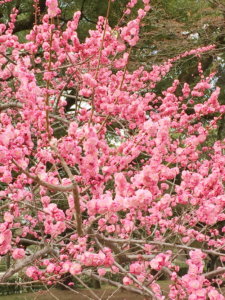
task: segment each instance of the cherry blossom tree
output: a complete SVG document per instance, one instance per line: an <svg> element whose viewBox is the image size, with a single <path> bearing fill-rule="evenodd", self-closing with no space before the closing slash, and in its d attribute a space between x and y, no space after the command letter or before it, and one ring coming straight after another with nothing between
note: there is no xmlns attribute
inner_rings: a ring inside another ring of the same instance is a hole
<svg viewBox="0 0 225 300"><path fill-rule="evenodd" d="M225 106L218 103L219 89L215 85L214 74L205 75L201 67L201 54L214 49L213 45L186 52L160 65L153 65L151 71L146 71L142 67L130 72L129 61L131 52L139 40L139 33L143 18L150 9L149 0L143 0L143 8L138 10L136 19L125 22L137 1L131 0L125 9L123 17L115 28L110 28L108 22L111 0L108 0L107 17L99 17L96 30L92 30L84 42L80 42L76 32L81 13L76 12L65 28L61 28L58 17L60 13L57 0L46 0L48 11L43 17L42 24L36 25L26 37L27 43L20 43L13 33L17 10L13 10L9 24L0 24L0 202L1 206L0 241L0 252L2 259L7 256L11 257L11 264L0 279L0 284L4 284L12 276L22 270L32 280L51 285L60 282L68 273L82 282L84 275L121 288L155 299L225 299L220 289L225 277L225 240L224 235L225 205L224 184L225 176L224 141L214 141L210 139L225 111ZM169 72L176 62L193 54L199 59L198 74L198 83L193 86L182 85L176 79L159 95L154 92L156 86ZM163 276L170 280L169 295L160 287L159 279ZM180 261L187 264L186 273L180 273ZM68 97L73 100L73 105L67 106Z"/></svg>

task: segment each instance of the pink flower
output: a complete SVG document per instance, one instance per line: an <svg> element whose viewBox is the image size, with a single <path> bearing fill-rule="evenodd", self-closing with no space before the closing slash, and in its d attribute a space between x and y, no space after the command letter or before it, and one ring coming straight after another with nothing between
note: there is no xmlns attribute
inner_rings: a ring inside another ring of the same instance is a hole
<svg viewBox="0 0 225 300"><path fill-rule="evenodd" d="M5 254L11 249L11 245L12 233L10 230L6 230L0 234L0 254Z"/></svg>
<svg viewBox="0 0 225 300"><path fill-rule="evenodd" d="M119 272L119 268L115 266L112 266L111 268L113 273L118 273Z"/></svg>
<svg viewBox="0 0 225 300"><path fill-rule="evenodd" d="M116 173L114 176L115 178L116 192L121 195L124 196L127 194L128 188L129 186L125 177L123 173Z"/></svg>
<svg viewBox="0 0 225 300"><path fill-rule="evenodd" d="M4 221L10 223L12 223L14 218L14 216L10 213L9 212L5 212L4 215Z"/></svg>
<svg viewBox="0 0 225 300"><path fill-rule="evenodd" d="M50 18L52 18L56 16L58 13L59 15L60 9L58 7L58 1L56 0L46 0L46 5L48 8L48 14Z"/></svg>
<svg viewBox="0 0 225 300"><path fill-rule="evenodd" d="M123 279L123 284L126 285L130 285L134 282L128 277L126 275Z"/></svg>
<svg viewBox="0 0 225 300"><path fill-rule="evenodd" d="M72 275L77 275L81 273L82 269L80 264L76 263L72 263L71 268L70 266L70 270L69 270Z"/></svg>
<svg viewBox="0 0 225 300"><path fill-rule="evenodd" d="M53 273L55 270L55 264L52 263L48 264L48 265L46 269L47 272L49 273Z"/></svg>
<svg viewBox="0 0 225 300"><path fill-rule="evenodd" d="M38 279L39 271L36 267L32 266L31 266L27 268L26 273L27 276L34 279L34 280Z"/></svg>
<svg viewBox="0 0 225 300"><path fill-rule="evenodd" d="M225 298L223 295L219 294L219 293L216 289L212 288L208 294L209 299L212 300L224 300Z"/></svg>
<svg viewBox="0 0 225 300"><path fill-rule="evenodd" d="M49 204L45 209L44 207L44 211L48 213L53 218L57 221L64 221L65 217L65 216L64 212L60 209L58 209L57 205L54 203Z"/></svg>
<svg viewBox="0 0 225 300"><path fill-rule="evenodd" d="M135 46L137 43L139 39L139 24L140 26L139 20L136 19L129 22L127 26L123 28L121 32L121 36L125 41L129 43L130 46Z"/></svg>
<svg viewBox="0 0 225 300"><path fill-rule="evenodd" d="M150 265L152 269L159 270L164 266L167 266L169 262L169 259L171 255L171 252L168 251L168 254L161 253L159 254L154 258L150 261Z"/></svg>
<svg viewBox="0 0 225 300"><path fill-rule="evenodd" d="M88 86L93 88L96 87L97 83L95 79L93 78L91 74L87 73L86 72L83 76L83 83Z"/></svg>
<svg viewBox="0 0 225 300"><path fill-rule="evenodd" d="M14 250L12 254L12 257L15 259L22 259L25 255L25 250L21 248L18 248Z"/></svg>
<svg viewBox="0 0 225 300"><path fill-rule="evenodd" d="M70 272L69 271L71 266L71 262L67 261L65 262L64 262L62 266L62 270L60 270L64 273Z"/></svg>
<svg viewBox="0 0 225 300"><path fill-rule="evenodd" d="M201 287L201 283L197 280L194 279L194 280L189 281L189 287L194 290L196 290L200 288Z"/></svg>
<svg viewBox="0 0 225 300"><path fill-rule="evenodd" d="M98 271L99 276L104 276L106 273L106 269L102 268L98 268L97 273Z"/></svg>
<svg viewBox="0 0 225 300"><path fill-rule="evenodd" d="M68 133L68 135L73 136L77 135L76 134L77 128L78 128L78 124L75 122L71 122L69 126Z"/></svg>
<svg viewBox="0 0 225 300"><path fill-rule="evenodd" d="M144 265L141 264L137 262L136 262L130 265L130 271L132 274L139 275L144 271Z"/></svg>

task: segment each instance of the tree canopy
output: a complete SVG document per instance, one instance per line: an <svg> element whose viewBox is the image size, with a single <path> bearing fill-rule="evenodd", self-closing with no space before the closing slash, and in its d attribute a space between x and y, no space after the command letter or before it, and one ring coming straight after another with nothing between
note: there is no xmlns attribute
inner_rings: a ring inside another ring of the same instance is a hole
<svg viewBox="0 0 225 300"><path fill-rule="evenodd" d="M216 68L223 65L222 32L218 22L223 18L223 3L217 1L203 2L190 0L191 7L185 1L153 1L150 8L149 0L137 1L127 1L122 9L122 2L109 0L102 5L100 1L83 1L75 3L67 1L48 0L44 3L40 0L33 3L15 1L20 11L14 8L8 16L8 10L16 5L14 1L2 4L2 17L5 23L0 24L0 250L5 269L0 278L0 285L4 284L15 274L21 274L16 284L28 284L33 281L49 285L59 284L70 286L75 278L86 287L85 278L93 278L114 286L154 299L224 299L222 288L224 282L225 230L225 205L224 184L225 180L224 139L224 120L225 107L219 86L223 81L223 71L215 72ZM203 35L193 26L202 20L199 9L204 9L218 24L217 44L207 44L200 39L187 38L194 34L205 36L212 30L208 22ZM160 278L170 279L169 293L160 286ZM168 28L173 24L180 27L171 39ZM182 33L189 20L193 20L191 33ZM188 36L181 46L175 36ZM179 12L179 5L183 3L187 12ZM141 60L144 49L152 51L146 53ZM93 299L99 298L92 290ZM214 3L222 5L214 9ZM104 16L96 17L100 11ZM25 36L23 30L30 30ZM172 42L177 46L172 50ZM183 46L185 51L178 53Z"/></svg>

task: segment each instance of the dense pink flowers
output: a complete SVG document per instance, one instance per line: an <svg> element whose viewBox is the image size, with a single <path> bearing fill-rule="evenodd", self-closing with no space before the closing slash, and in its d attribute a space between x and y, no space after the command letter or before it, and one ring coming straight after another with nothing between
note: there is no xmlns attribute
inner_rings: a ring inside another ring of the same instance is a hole
<svg viewBox="0 0 225 300"><path fill-rule="evenodd" d="M40 270L36 267L32 266L30 268L29 266L26 270L26 275L34 280L37 280L41 274Z"/></svg>
<svg viewBox="0 0 225 300"><path fill-rule="evenodd" d="M50 18L52 18L56 16L56 15L60 13L60 9L58 7L58 0L46 0L46 5L48 8L48 14Z"/></svg>
<svg viewBox="0 0 225 300"><path fill-rule="evenodd" d="M134 21L130 21L127 26L123 28L121 32L121 36L125 41L129 43L130 46L135 46L137 43L139 39L139 35L138 37L139 31L139 20L132 20Z"/></svg>
<svg viewBox="0 0 225 300"><path fill-rule="evenodd" d="M162 253L158 254L155 258L150 261L150 265L152 269L156 270L160 270L162 267L167 266L168 266L170 257L172 253L170 252L172 251L168 251L168 253L164 254Z"/></svg>
<svg viewBox="0 0 225 300"><path fill-rule="evenodd" d="M77 263L72 263L69 270L72 275L76 275L81 273L82 269L81 270L81 265Z"/></svg>
<svg viewBox="0 0 225 300"><path fill-rule="evenodd" d="M166 297L157 280L164 272L171 281L169 296L170 300L185 299L225 299L218 290L213 287L213 283L222 284L225 272L222 265L224 259L225 203L224 186L225 178L224 141L215 141L214 137L225 108L219 101L220 88L214 87L213 74L205 76L200 63L202 53L213 50L215 46L208 46L186 52L159 65L154 65L149 72L142 67L132 70L129 66L133 47L137 45L143 18L150 8L150 0L132 0L127 3L124 16L128 16L138 2L136 18L113 29L103 17L99 17L96 29L90 30L89 35L82 43L79 39L77 29L81 13L77 11L63 29L55 25L52 19L60 13L57 0L47 0L48 14L44 15L41 24L35 26L27 36L27 43L20 43L13 31L17 11L13 11L8 26L0 24L0 203L2 210L0 229L0 255L11 255L17 265L24 264L26 275L34 280L40 280L53 285L63 276L87 276L91 274L100 279L107 275L116 274L117 284L136 289L147 297L154 295L160 300ZM189 55L197 56L199 62L196 68L199 73L194 84L183 83L167 75L175 63ZM172 80L164 90L158 92L155 86L166 76ZM218 265L210 267L215 255ZM36 245L25 250L24 243ZM180 269L180 264L185 265L184 275Z"/></svg>

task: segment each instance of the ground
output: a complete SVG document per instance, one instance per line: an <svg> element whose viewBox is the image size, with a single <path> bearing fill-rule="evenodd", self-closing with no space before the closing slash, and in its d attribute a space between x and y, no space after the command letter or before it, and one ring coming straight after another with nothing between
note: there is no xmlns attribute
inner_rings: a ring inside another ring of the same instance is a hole
<svg viewBox="0 0 225 300"><path fill-rule="evenodd" d="M78 300L97 299L92 296L90 292L86 290L74 291L63 290L51 288L47 291L42 291L31 293L22 294L18 295L0 296L0 300L56 300ZM104 287L103 289L97 290L91 290L98 295L99 299L104 300L147 300L148 298L132 293L126 291L122 291L112 287ZM169 281L161 281L160 284L163 289L168 290Z"/></svg>

